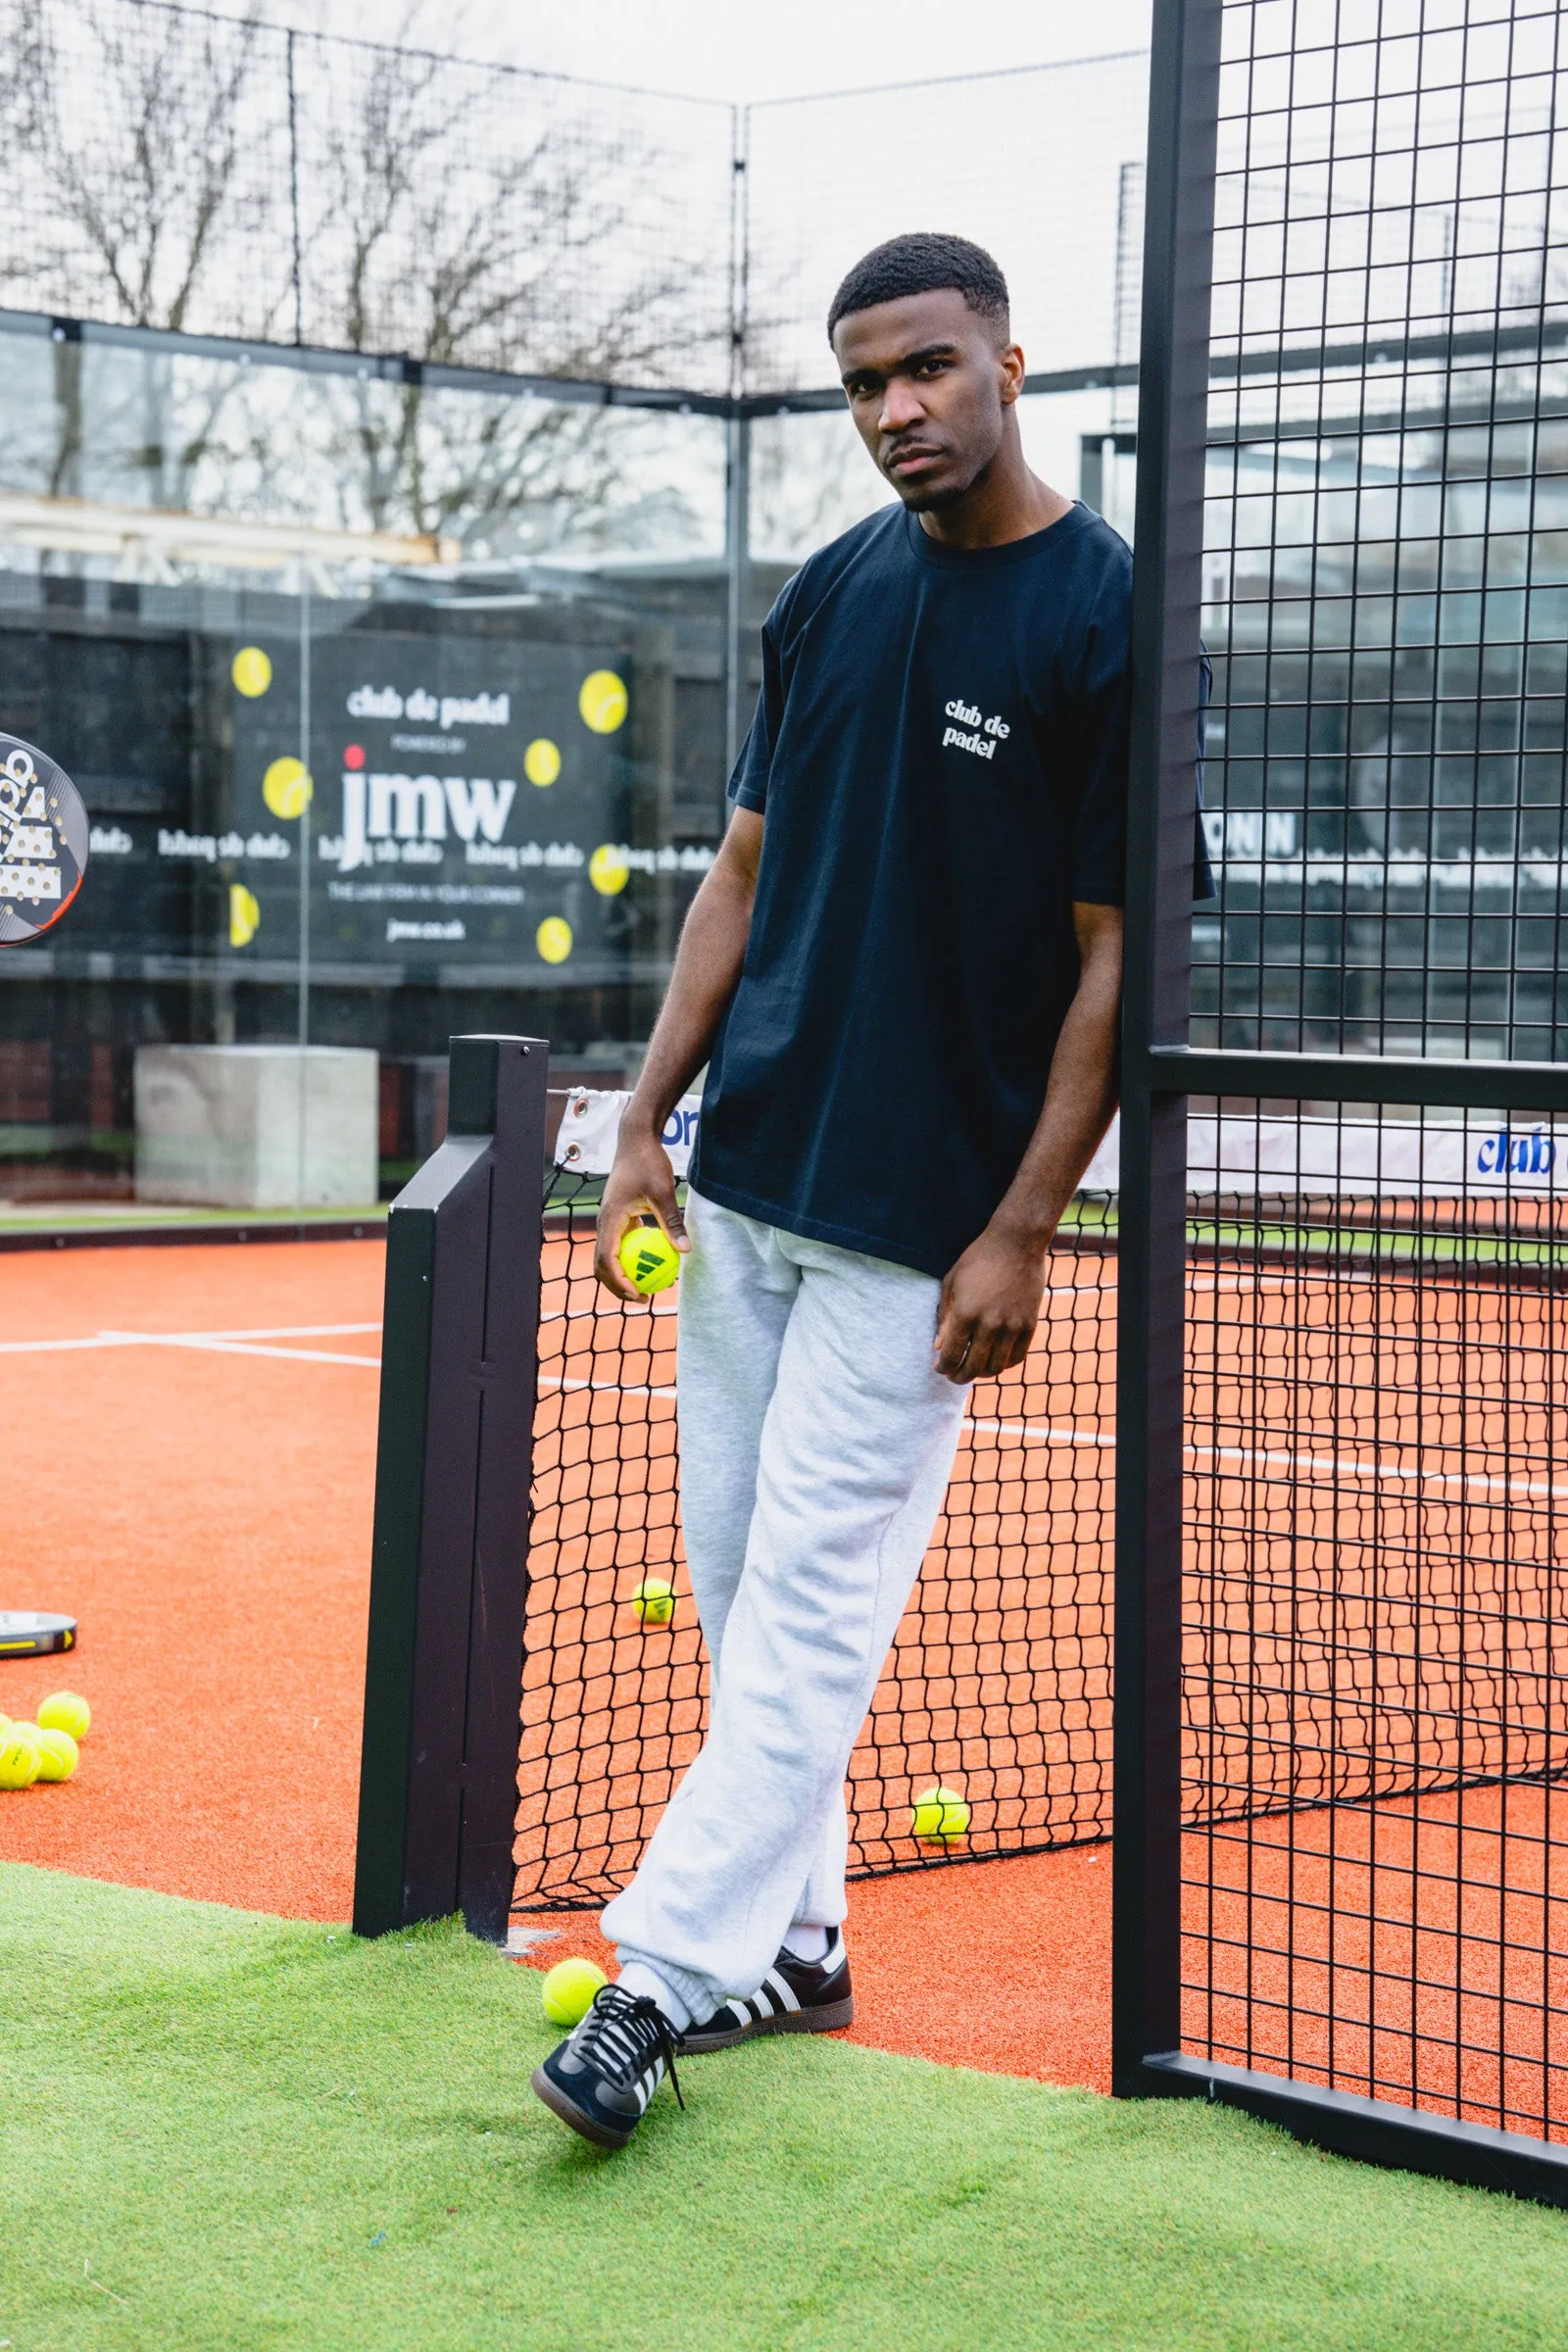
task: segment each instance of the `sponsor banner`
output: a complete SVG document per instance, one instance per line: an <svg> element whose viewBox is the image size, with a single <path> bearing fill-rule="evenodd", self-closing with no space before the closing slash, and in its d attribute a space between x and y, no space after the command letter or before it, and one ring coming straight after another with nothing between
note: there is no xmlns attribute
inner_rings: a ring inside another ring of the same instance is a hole
<svg viewBox="0 0 1568 2352"><path fill-rule="evenodd" d="M270 637L240 646L232 658L233 826L227 837L186 836L169 852L219 863L230 885L230 947L249 958L291 954L298 931L298 854L309 809L312 954L321 960L501 964L570 980L578 966L603 967L638 951L648 902L643 875L677 876L688 897L714 857L707 846L647 848L628 841L643 798L635 752L638 683L628 647L514 642L475 633L439 635L346 629L311 643L309 762L301 759L298 645Z"/></svg>
<svg viewBox="0 0 1568 2352"><path fill-rule="evenodd" d="M586 1176L607 1176L612 1162L621 1117L630 1097L629 1092L577 1089L570 1092L562 1120L556 1151L556 1166ZM677 1178L685 1177L697 1132L701 1098L694 1094L683 1098L666 1122L662 1138Z"/></svg>
<svg viewBox="0 0 1568 2352"><path fill-rule="evenodd" d="M1306 1114L1298 1118L1192 1116L1188 1132L1189 1190L1195 1194L1298 1197L1475 1198L1503 1196L1549 1199L1564 1190L1567 1162L1562 1145L1546 1121L1453 1112L1445 1118L1372 1120ZM1119 1181L1119 1118L1113 1124L1085 1177L1083 1190L1116 1192Z"/></svg>
<svg viewBox="0 0 1568 2352"><path fill-rule="evenodd" d="M1444 1122L1341 1120L1317 1115L1289 1118L1193 1117L1189 1123L1189 1186L1198 1195L1427 1198L1553 1198L1568 1187L1568 1152L1546 1122L1518 1120L1510 1127L1477 1113ZM609 1174L627 1092L580 1090L571 1093L561 1125L556 1163L585 1175ZM662 1138L677 1176L685 1176L698 1126L700 1097L690 1094L672 1112ZM1094 1157L1081 1188L1086 1193L1115 1193L1119 1183L1119 1119Z"/></svg>

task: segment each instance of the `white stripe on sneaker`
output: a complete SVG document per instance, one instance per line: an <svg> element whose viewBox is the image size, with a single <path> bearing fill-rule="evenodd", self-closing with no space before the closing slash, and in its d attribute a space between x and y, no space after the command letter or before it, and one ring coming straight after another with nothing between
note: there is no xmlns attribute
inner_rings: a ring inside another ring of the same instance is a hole
<svg viewBox="0 0 1568 2352"><path fill-rule="evenodd" d="M773 1999L776 2012L787 2012L799 2010L801 2006L800 1999L782 1974L775 1969L770 1969L763 1981L763 1985Z"/></svg>

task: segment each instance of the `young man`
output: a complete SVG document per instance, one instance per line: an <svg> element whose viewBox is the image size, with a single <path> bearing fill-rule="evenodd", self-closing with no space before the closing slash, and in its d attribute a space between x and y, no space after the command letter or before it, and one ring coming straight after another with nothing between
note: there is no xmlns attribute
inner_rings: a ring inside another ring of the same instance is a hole
<svg viewBox="0 0 1568 2352"><path fill-rule="evenodd" d="M621 1975L533 2077L536 2092L568 2125L600 2145L624 2145L674 2053L724 2048L763 2031L839 2028L854 2014L845 1945L846 1767L941 1508L970 1381L1020 1362L1036 1330L1048 1246L1115 1107L1127 748L1130 553L1102 519L1037 479L1024 461L1017 420L1024 356L1010 338L1005 281L990 255L959 238L910 234L867 254L834 297L828 329L854 422L899 499L808 560L766 618L760 704L728 793L734 809L719 858L696 897L603 1199L596 1272L610 1292L632 1298L615 1252L628 1224L651 1211L682 1250L678 1380L685 1548L712 1673L710 1729L626 1888L604 1913ZM709 1070L684 1219L660 1132L704 1062Z"/></svg>

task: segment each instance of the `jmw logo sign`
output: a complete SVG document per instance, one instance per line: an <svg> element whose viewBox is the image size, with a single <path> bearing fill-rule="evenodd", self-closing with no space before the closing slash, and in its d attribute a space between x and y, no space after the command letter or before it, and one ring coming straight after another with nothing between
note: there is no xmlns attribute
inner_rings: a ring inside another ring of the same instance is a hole
<svg viewBox="0 0 1568 2352"><path fill-rule="evenodd" d="M343 828L338 843L322 845L334 857L340 873L376 862L375 843L384 840L431 846L412 862L438 862L449 831L464 843L499 842L518 788L515 780L343 770Z"/></svg>

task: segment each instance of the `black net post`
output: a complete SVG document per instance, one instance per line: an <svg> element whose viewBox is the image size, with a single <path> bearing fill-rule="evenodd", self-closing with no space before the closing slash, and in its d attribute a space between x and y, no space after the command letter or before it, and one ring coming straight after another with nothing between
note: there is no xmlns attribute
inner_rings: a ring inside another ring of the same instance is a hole
<svg viewBox="0 0 1568 2352"><path fill-rule="evenodd" d="M1142 341L1133 635L1135 693L1131 785L1118 1258L1116 1634L1113 1891L1113 2087L1124 2096L1150 2089L1143 2059L1179 2041L1179 1887L1181 1506L1187 1121L1186 1094L1161 1083L1148 1062L1151 1047L1186 1045L1189 1003L1210 282L1221 0L1165 0L1154 16Z"/></svg>
<svg viewBox="0 0 1568 2352"><path fill-rule="evenodd" d="M448 1138L390 1207L354 1927L365 1936L461 1911L471 1933L502 1940L511 1907L540 1271L539 1190L544 1157L548 1047L540 1040L479 1035L452 1040Z"/></svg>

